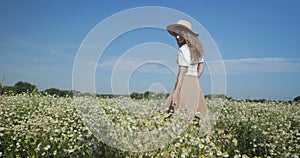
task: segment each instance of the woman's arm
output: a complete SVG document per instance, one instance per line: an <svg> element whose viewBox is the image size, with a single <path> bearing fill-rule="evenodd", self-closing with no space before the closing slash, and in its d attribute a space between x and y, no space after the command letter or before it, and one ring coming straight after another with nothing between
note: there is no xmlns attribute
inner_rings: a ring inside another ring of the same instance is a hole
<svg viewBox="0 0 300 158"><path fill-rule="evenodd" d="M203 63L199 63L198 66L197 70L197 74L198 78L201 76L204 70L204 66Z"/></svg>
<svg viewBox="0 0 300 158"><path fill-rule="evenodd" d="M187 67L183 66L179 66L179 70L176 81L175 86L173 92L172 101L171 105L172 103L172 106L176 106L175 105L178 101L178 97L183 81L183 80L185 76L186 70L187 72Z"/></svg>

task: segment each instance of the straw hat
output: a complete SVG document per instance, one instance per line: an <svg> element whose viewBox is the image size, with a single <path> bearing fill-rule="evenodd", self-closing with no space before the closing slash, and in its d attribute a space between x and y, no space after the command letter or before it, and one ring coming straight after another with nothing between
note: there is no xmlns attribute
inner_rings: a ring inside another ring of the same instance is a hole
<svg viewBox="0 0 300 158"><path fill-rule="evenodd" d="M192 24L188 21L184 20L180 20L175 24L171 24L167 26L167 29L169 33L173 36L176 36L178 32L178 30L186 30L195 35L198 36L198 33L194 32L192 29Z"/></svg>

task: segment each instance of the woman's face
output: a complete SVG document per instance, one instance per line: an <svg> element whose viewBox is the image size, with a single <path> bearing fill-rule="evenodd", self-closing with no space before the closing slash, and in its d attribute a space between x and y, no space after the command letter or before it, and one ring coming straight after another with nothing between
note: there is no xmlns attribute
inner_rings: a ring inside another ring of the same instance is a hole
<svg viewBox="0 0 300 158"><path fill-rule="evenodd" d="M176 40L179 47L183 46L182 45L186 44L186 43L185 39L181 36L180 35L176 35Z"/></svg>

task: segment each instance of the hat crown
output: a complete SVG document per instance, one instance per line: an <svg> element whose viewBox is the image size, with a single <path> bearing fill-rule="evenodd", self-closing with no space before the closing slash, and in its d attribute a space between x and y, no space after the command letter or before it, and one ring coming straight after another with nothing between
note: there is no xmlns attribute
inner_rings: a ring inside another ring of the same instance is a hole
<svg viewBox="0 0 300 158"><path fill-rule="evenodd" d="M179 30L177 29L181 29L183 28L184 30L189 32L193 34L194 35L198 36L198 33L193 31L192 29L192 25L189 21L181 19L175 24L171 24L167 26L167 30L171 35L175 36L177 35Z"/></svg>
<svg viewBox="0 0 300 158"><path fill-rule="evenodd" d="M189 21L183 20L179 20L177 23L177 24L182 25L188 28L188 29L192 30L192 25Z"/></svg>

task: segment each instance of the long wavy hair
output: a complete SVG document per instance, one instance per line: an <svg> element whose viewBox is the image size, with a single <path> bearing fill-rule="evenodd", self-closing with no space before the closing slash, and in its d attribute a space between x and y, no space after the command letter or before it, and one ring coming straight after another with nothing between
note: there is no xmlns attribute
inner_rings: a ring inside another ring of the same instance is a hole
<svg viewBox="0 0 300 158"><path fill-rule="evenodd" d="M176 33L185 39L186 43L188 46L191 53L191 59L192 63L199 63L203 57L204 56L202 44L198 36L199 35L194 34L187 30L181 27L177 28L176 29Z"/></svg>

